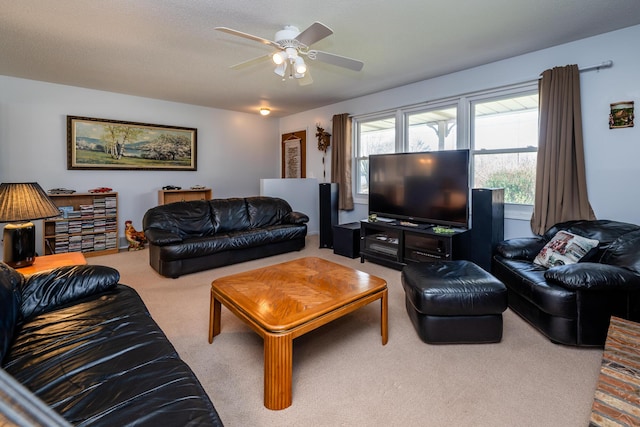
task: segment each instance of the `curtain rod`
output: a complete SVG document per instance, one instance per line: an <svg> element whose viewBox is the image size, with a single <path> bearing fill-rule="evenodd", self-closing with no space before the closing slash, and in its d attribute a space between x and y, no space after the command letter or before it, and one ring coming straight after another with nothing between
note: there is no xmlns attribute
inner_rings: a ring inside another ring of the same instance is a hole
<svg viewBox="0 0 640 427"><path fill-rule="evenodd" d="M613 61L612 60L608 60L599 64L583 67L579 67L579 71L583 71L598 70L601 68L608 68L612 67L613 63Z"/></svg>
<svg viewBox="0 0 640 427"><path fill-rule="evenodd" d="M610 68L613 64L613 60L607 60L598 64L582 67L578 67L580 72L595 70L599 70L603 68ZM350 118L358 117L359 118L365 118L368 116L382 115L387 112L392 112L396 111L401 108L406 108L412 106L404 106L386 110L372 113L368 113L359 115L349 115ZM542 78L540 74L536 79L532 79L523 81L516 83L512 83L502 87L512 86L516 86L526 84L531 84ZM412 105L417 106L424 104L426 102L422 102ZM454 96L452 97L448 97L445 99L460 97L458 96ZM499 89L498 87L493 89Z"/></svg>
<svg viewBox="0 0 640 427"><path fill-rule="evenodd" d="M608 68L612 67L614 61L610 60L606 60L608 61L604 61L599 64L592 65L578 68L580 72L595 70L599 71L602 68ZM538 78L538 80L542 78L541 74Z"/></svg>

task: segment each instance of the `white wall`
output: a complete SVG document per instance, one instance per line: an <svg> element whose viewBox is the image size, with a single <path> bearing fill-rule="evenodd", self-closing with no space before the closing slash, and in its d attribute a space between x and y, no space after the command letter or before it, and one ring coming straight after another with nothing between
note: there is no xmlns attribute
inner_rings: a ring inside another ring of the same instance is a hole
<svg viewBox="0 0 640 427"><path fill-rule="evenodd" d="M124 237L124 221L131 218L136 228L141 229L142 218L147 209L157 204L157 190L170 183L185 188L198 184L212 188L214 197L225 197L259 195L261 178L279 178L279 136L277 119L247 114L54 84L0 76L0 182L13 182L36 181L46 190L58 187L66 187L81 192L100 186L110 187L119 193L119 235ZM197 171L95 171L67 170L67 142L66 115L70 115L198 128ZM37 247L41 250L41 239L38 235ZM38 234L42 225L37 221Z"/></svg>
<svg viewBox="0 0 640 427"><path fill-rule="evenodd" d="M280 133L293 129L308 127L315 130L315 123L319 123L331 133L330 119L334 114L345 113L360 115L483 90L534 80L544 69L571 64L590 66L608 60L613 60L613 68L581 73L582 113L588 190L591 203L597 217L601 219L611 219L640 224L640 186L636 182L640 177L640 122L633 128L610 130L608 126L609 103L621 101L636 101L636 110L640 109L640 57L631 48L640 38L640 25L539 51L413 84L289 116L280 120ZM309 137L307 141L307 176L322 176L321 152L316 149L316 139ZM505 237L513 237L531 234L527 220L507 220L505 224ZM360 220L367 215L367 205L357 205L353 212L340 211L340 223Z"/></svg>
<svg viewBox="0 0 640 427"><path fill-rule="evenodd" d="M307 225L307 230L308 234L319 234L319 187L317 179L313 178L301 178L297 179L291 178L285 178L283 179L262 179L260 185L260 195L275 197L279 197L286 200L291 206L293 210L307 214L309 218Z"/></svg>

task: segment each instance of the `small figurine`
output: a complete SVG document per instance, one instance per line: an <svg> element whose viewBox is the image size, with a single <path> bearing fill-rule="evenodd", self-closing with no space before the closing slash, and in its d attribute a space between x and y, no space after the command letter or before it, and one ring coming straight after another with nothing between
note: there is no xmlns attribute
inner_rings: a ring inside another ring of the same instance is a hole
<svg viewBox="0 0 640 427"><path fill-rule="evenodd" d="M96 188L88 190L89 193L104 193L111 192L112 190L112 188L106 187L99 187L97 188Z"/></svg>
<svg viewBox="0 0 640 427"><path fill-rule="evenodd" d="M55 188L48 190L49 195L50 194L71 194L75 193L75 190L63 188Z"/></svg>
<svg viewBox="0 0 640 427"><path fill-rule="evenodd" d="M132 220L126 220L125 223L125 234L126 238L129 243L128 251L131 251L144 249L144 245L147 241L146 237L143 232L136 231L132 224Z"/></svg>

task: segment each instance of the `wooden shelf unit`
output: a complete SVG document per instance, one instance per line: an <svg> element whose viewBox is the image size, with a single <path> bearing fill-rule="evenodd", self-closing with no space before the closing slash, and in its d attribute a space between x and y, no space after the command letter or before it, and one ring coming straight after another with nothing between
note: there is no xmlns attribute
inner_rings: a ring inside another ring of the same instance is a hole
<svg viewBox="0 0 640 427"><path fill-rule="evenodd" d="M43 241L44 255L73 252L81 252L87 257L110 254L118 252L118 192L113 192L102 193L48 194L57 207L71 206L73 211L64 216L43 220Z"/></svg>
<svg viewBox="0 0 640 427"><path fill-rule="evenodd" d="M212 197L212 190L208 188L202 189L158 190L158 204L161 205L182 201L203 200L210 200Z"/></svg>

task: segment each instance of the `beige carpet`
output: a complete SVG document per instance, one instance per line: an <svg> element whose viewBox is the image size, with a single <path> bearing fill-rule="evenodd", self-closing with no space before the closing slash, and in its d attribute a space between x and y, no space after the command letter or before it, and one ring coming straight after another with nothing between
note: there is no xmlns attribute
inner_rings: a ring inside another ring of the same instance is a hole
<svg viewBox="0 0 640 427"><path fill-rule="evenodd" d="M504 332L502 343L473 345L427 345L419 339L406 314L399 272L382 266L336 255L329 249L318 249L318 236L309 236L305 250L170 279L161 277L148 266L148 250L88 258L89 263L116 267L121 272L121 282L137 289L158 323L203 384L226 426L546 426L587 426L603 350L574 348L553 344L508 309L504 315ZM385 278L389 287L389 343L381 346L378 302L294 340L293 405L285 410L271 411L263 407L263 346L260 338L223 307L222 332L211 345L207 342L210 282L215 278L296 258L303 256L319 256Z"/></svg>

